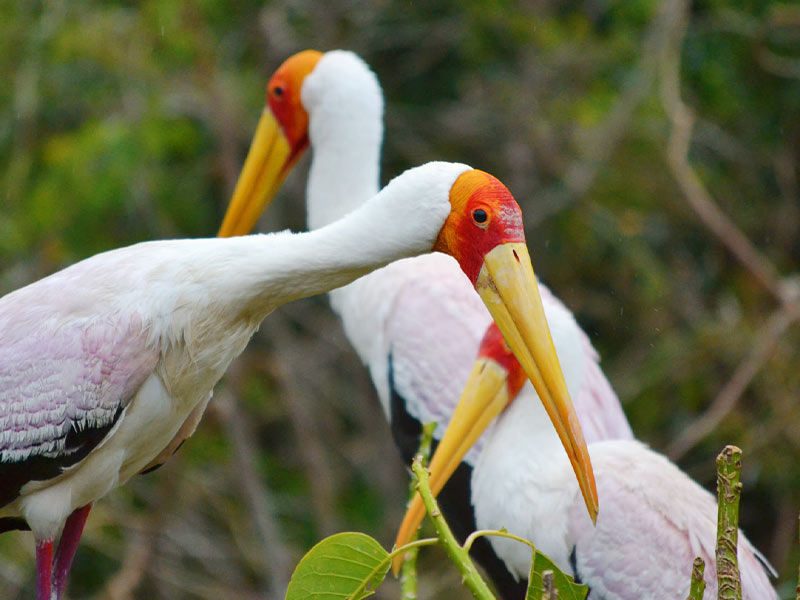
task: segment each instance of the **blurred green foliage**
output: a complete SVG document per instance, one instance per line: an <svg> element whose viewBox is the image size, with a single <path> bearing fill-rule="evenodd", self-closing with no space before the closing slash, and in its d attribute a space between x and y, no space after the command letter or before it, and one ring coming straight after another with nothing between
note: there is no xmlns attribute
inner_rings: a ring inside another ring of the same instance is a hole
<svg viewBox="0 0 800 600"><path fill-rule="evenodd" d="M490 171L508 183L525 210L532 256L541 276L576 314L598 349L638 436L664 451L715 399L762 334L779 304L690 210L665 154L673 127L663 101L666 13L677 0L492 1L372 2L170 0L0 3L0 290L6 292L98 251L149 239L214 234L263 103L265 79L289 54L306 47L353 49L373 65L387 98L384 181L409 166L433 159L460 160ZM248 598L277 592L283 571L319 538L338 529L362 529L388 543L403 509L406 481L366 375L322 299L289 306L272 317L225 385L240 400L214 403L200 430L175 459L158 473L135 480L97 505L77 559L72 589L73 597ZM800 251L800 5L767 0L705 0L692 3L680 60L681 96L695 115L689 162L722 209L789 282L796 285ZM800 505L798 324L783 331L733 410L678 461L701 484L713 486L714 456L726 442L744 449L742 527L779 569L783 593L789 597L800 554L795 546L797 510ZM0 598L29 597L32 589L32 542L25 533L0 536ZM270 538L248 502L230 421L231 404L244 414L255 472L270 501L266 522L278 528ZM303 168L299 168L264 221L265 228L304 228ZM434 554L423 561L421 586L426 597L452 597L454 577Z"/></svg>

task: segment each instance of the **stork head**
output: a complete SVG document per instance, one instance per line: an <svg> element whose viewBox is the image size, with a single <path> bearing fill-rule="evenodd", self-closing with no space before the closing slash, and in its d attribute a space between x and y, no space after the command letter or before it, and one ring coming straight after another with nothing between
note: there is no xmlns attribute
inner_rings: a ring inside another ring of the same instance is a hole
<svg viewBox="0 0 800 600"><path fill-rule="evenodd" d="M241 174L238 181L218 236L224 237L247 234L252 230L261 214L273 199L288 173L309 145L309 116L302 102L302 87L308 75L314 71L323 54L314 50L305 50L290 57L273 74L266 87L266 103Z"/></svg>
<svg viewBox="0 0 800 600"><path fill-rule="evenodd" d="M272 75L266 87L266 103L241 174L218 235L222 237L247 234L254 228L259 217L276 195L285 178L314 139L329 138L347 140L357 135L370 136L379 144L382 136L383 98L377 78L364 61L353 52L338 50L322 53L315 50L305 50L290 57Z"/></svg>
<svg viewBox="0 0 800 600"><path fill-rule="evenodd" d="M451 211L439 235L434 249L453 255L475 287L492 316L497 329L490 328L481 348L478 369L464 393L465 397L478 393L478 400L464 400L474 406L488 403L496 410L501 410L520 389L525 376L531 381L570 458L591 516L595 518L597 511L597 494L589 456L577 416L574 410L552 339L525 240L521 210L508 189L497 179L483 171L467 170L459 175L450 191ZM483 409L466 420L467 429L457 429L452 439L457 443L450 451L460 451L453 469L497 412L486 419ZM480 426L474 437L467 437L468 445L464 446L464 437L476 423ZM444 441L439 447L439 452L444 452Z"/></svg>
<svg viewBox="0 0 800 600"><path fill-rule="evenodd" d="M492 323L488 328L480 345L477 358L446 431L439 443L429 465L430 476L429 483L434 496L438 494L455 471L463 458L489 425L515 398L524 384L526 374L496 324ZM566 449L592 520L596 521L598 506L596 486L585 445L581 444L572 450L565 438L580 432L574 413L564 415L563 421L553 415L544 399L540 396ZM426 512L420 496L416 494L409 506L398 532L395 543L396 547L406 544L419 526ZM392 564L396 574L402 563L402 556L398 554Z"/></svg>

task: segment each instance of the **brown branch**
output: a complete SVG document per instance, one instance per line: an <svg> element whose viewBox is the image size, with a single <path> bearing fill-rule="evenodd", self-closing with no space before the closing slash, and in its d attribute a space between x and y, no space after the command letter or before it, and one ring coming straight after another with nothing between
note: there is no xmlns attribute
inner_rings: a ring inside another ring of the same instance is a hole
<svg viewBox="0 0 800 600"><path fill-rule="evenodd" d="M258 444L238 405L228 389L223 388L217 394L215 404L225 426L227 436L233 445L236 474L236 480L240 485L242 495L252 516L260 542L263 559L259 562L268 566L270 573L270 578L264 589L265 595L270 598L281 598L285 591L293 569L292 554L285 544L279 527L273 515L276 514L275 504L269 491L262 482L256 466L257 462L255 454Z"/></svg>
<svg viewBox="0 0 800 600"><path fill-rule="evenodd" d="M280 313L274 313L264 325L263 335L269 335L271 339L280 350L274 354L275 365L285 400L285 406L296 432L298 440L302 440L297 449L305 468L311 490L310 498L321 535L328 536L339 530L339 521L335 512L337 489L328 453L322 441L324 437L321 424L314 415L320 404L312 404L317 397L304 383L302 371L308 369L308 356L304 354L297 341L293 339L286 318Z"/></svg>
<svg viewBox="0 0 800 600"><path fill-rule="evenodd" d="M702 222L753 276L767 290L782 304L790 301L775 267L750 241L739 228L719 207L689 162L689 151L695 118L691 110L681 99L681 85L680 74L682 45L687 31L689 4L688 0L675 0L669 3L672 19L671 43L664 46L661 63L661 93L662 103L672 128L666 151L667 162L687 202Z"/></svg>
<svg viewBox="0 0 800 600"><path fill-rule="evenodd" d="M179 477L161 476L159 485L155 486L155 496L147 513L143 518L127 521L126 526L132 537L127 543L125 554L121 561L121 567L108 581L102 596L116 600L128 600L134 597L137 589L150 569L157 552L156 548L160 533L168 526L168 518L173 515L173 507L180 502L179 484L183 481ZM165 468L181 472L185 466L180 464L185 460L185 454L177 454L170 459L169 464L162 467L161 474Z"/></svg>
<svg viewBox="0 0 800 600"><path fill-rule="evenodd" d="M598 176L611 158L626 134L636 111L649 94L658 69L659 59L668 43L671 18L668 3L661 5L650 23L642 41L640 57L636 65L626 79L614 104L602 122L584 135L580 147L580 155L564 167L561 179L567 191L566 196L559 191L549 202L543 203L547 208L538 207L528 219L528 224L534 226L548 217L581 200L592 188ZM529 112L529 105L526 101L521 114L526 116Z"/></svg>
<svg viewBox="0 0 800 600"><path fill-rule="evenodd" d="M722 420L733 410L751 382L771 356L777 344L789 326L800 318L800 306L793 304L778 309L768 320L752 344L750 351L741 362L730 379L722 389L702 416L686 427L667 449L667 454L674 460L681 458L717 427Z"/></svg>
<svg viewBox="0 0 800 600"><path fill-rule="evenodd" d="M133 538L130 542L121 568L106 585L104 596L113 600L128 600L134 597L133 595L142 580L150 562L153 550L153 544L155 537L155 533L150 526L146 526L147 532L135 530L132 534ZM149 519L148 524L155 523L155 519ZM154 511L153 515L158 515L161 511Z"/></svg>

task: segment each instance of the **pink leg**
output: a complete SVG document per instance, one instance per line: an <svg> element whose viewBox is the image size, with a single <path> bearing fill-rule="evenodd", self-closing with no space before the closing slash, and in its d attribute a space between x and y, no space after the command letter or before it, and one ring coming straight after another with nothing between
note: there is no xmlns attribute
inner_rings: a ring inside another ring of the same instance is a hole
<svg viewBox="0 0 800 600"><path fill-rule="evenodd" d="M91 508L91 503L75 510L67 519L64 526L55 556L54 579L56 598L60 599L67 585L70 570L87 519Z"/></svg>
<svg viewBox="0 0 800 600"><path fill-rule="evenodd" d="M53 540L37 540L36 545L37 600L51 600L52 592L53 547Z"/></svg>

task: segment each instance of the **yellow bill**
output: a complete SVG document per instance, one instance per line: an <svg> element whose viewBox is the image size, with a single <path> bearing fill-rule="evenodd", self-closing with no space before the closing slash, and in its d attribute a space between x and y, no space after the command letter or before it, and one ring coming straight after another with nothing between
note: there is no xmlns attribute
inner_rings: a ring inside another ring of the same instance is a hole
<svg viewBox="0 0 800 600"><path fill-rule="evenodd" d="M598 499L595 481L587 448L577 416L571 401L544 312L540 293L526 244L518 242L509 242L497 246L486 255L476 283L476 289L486 305L509 347L532 383L553 425L570 460L590 516L595 522L598 510Z"/></svg>
<svg viewBox="0 0 800 600"><path fill-rule="evenodd" d="M507 371L491 359L479 358L473 368L458 404L452 415L450 423L433 456L429 466L430 475L429 482L433 496L437 496L458 467L463 458L489 425L504 409L510 401L507 383ZM395 548L408 543L425 516L425 507L419 494L416 493L408 507L395 541ZM393 560L392 570L397 574L404 558L399 554Z"/></svg>

